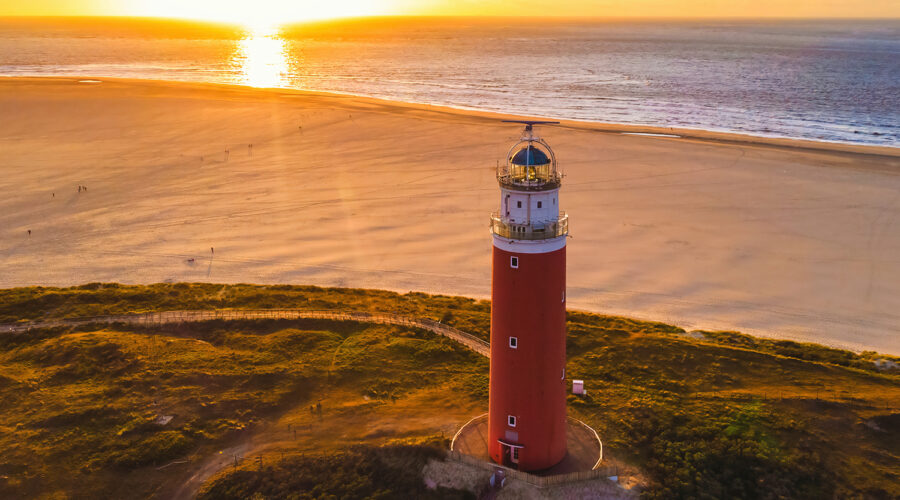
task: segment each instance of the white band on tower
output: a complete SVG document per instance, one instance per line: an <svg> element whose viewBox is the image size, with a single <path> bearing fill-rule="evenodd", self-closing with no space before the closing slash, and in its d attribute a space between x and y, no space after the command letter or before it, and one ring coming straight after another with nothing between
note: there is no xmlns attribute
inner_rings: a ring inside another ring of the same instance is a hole
<svg viewBox="0 0 900 500"><path fill-rule="evenodd" d="M564 235L556 238L543 240L521 240L504 238L495 234L493 236L493 245L499 249L512 253L527 254L539 254L552 252L561 249L565 247L567 237Z"/></svg>

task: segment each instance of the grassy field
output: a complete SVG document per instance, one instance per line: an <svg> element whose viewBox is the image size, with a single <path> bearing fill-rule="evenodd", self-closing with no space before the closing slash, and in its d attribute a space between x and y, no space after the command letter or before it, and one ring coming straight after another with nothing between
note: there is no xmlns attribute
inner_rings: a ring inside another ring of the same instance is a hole
<svg viewBox="0 0 900 500"><path fill-rule="evenodd" d="M415 471L469 417L486 411L488 361L444 338L407 328L346 322L301 320L212 322L148 328L121 325L36 330L0 336L0 497L168 498L217 457L228 461L230 453L247 457L214 476L200 493L208 498L278 497L287 481L315 498L331 495L402 497L426 495ZM587 381L588 397L570 397L569 412L599 430L607 455L641 470L648 498L898 498L900 491L900 378L896 369L877 369L873 359L898 360L873 353L858 354L814 345L759 339L732 332L685 332L674 326L570 311L567 375ZM437 319L487 340L490 303L466 298L318 287L190 284L135 286L93 284L66 289L34 288L0 290L0 322L167 310L226 308L296 308L386 312ZM464 491L442 490L429 493L435 498L465 497ZM165 426L158 416L173 416Z"/></svg>

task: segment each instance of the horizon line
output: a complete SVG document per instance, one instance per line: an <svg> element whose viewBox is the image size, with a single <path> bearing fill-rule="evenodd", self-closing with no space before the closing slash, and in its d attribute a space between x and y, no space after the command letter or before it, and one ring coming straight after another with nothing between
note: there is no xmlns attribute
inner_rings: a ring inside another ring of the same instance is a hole
<svg viewBox="0 0 900 500"><path fill-rule="evenodd" d="M346 16L307 20L286 21L280 25L295 24L312 24L339 21L357 21L385 19L419 19L426 20L447 19L490 20L509 19L538 21L543 20L601 21L646 20L673 21L702 20L738 21L783 20L812 21L836 21L840 20L869 21L900 21L900 17L870 17L824 16L820 17L808 16L588 16L554 15L539 16L531 15L442 15L381 14L364 16ZM0 13L0 19L122 19L145 20L172 20L194 22L207 24L240 25L236 22L218 21L189 17L98 14L66 14L60 15L4 14Z"/></svg>

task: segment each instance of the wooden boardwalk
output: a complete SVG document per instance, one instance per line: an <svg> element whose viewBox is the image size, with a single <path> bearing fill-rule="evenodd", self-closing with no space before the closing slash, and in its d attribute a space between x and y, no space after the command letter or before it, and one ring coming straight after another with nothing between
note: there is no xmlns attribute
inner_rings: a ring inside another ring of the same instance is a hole
<svg viewBox="0 0 900 500"><path fill-rule="evenodd" d="M413 327L422 329L451 339L479 354L488 357L490 352L489 343L473 335L430 319L412 318L388 313L348 312L324 310L280 309L218 309L216 310L179 310L134 314L71 318L10 324L0 324L0 333L19 333L34 329L99 324L124 324L146 326L212 321L317 319L335 321L349 321Z"/></svg>

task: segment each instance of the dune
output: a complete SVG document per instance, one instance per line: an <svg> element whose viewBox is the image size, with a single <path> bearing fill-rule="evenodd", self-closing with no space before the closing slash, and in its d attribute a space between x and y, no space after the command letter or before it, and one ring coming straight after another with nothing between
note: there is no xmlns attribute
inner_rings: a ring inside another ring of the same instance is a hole
<svg viewBox="0 0 900 500"><path fill-rule="evenodd" d="M493 170L521 131L494 114L312 92L84 77L86 78L0 78L0 287L72 285L93 282L151 283L189 281L317 284L489 297L491 248L487 218L500 202ZM900 148L853 146L646 127L566 122L538 130L555 148L565 175L560 205L569 213L568 294L570 308L670 322L688 329L730 329L763 336L814 342L850 349L900 353Z"/></svg>

